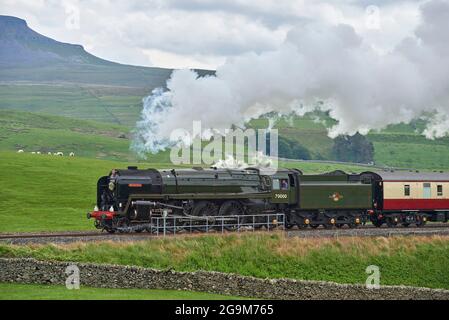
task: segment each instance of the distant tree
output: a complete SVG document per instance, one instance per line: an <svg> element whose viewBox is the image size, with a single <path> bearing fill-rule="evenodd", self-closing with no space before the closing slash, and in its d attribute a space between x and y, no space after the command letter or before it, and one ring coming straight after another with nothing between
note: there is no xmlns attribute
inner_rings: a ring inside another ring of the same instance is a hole
<svg viewBox="0 0 449 320"><path fill-rule="evenodd" d="M296 159L308 160L312 158L311 157L309 150L297 142L286 138L284 137L279 137L278 142L278 152L279 156L283 158Z"/></svg>
<svg viewBox="0 0 449 320"><path fill-rule="evenodd" d="M373 161L374 153L374 147L372 143L364 136L358 133L352 136L343 135L345 136L340 136L334 139L333 154L336 160L341 161L361 163L369 163Z"/></svg>

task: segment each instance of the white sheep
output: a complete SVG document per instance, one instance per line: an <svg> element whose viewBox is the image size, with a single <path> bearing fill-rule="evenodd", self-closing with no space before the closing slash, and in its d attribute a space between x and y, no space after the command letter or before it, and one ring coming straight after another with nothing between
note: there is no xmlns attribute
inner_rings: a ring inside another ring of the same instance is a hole
<svg viewBox="0 0 449 320"><path fill-rule="evenodd" d="M49 152L46 154L51 155L52 155L52 152Z"/></svg>
<svg viewBox="0 0 449 320"><path fill-rule="evenodd" d="M37 152L35 153L39 155L42 153L39 151Z"/></svg>
<svg viewBox="0 0 449 320"><path fill-rule="evenodd" d="M61 156L65 155L62 153L64 152L58 152L54 155Z"/></svg>
<svg viewBox="0 0 449 320"><path fill-rule="evenodd" d="M31 154L35 154L37 153L33 151L32 153L31 151Z"/></svg>
<svg viewBox="0 0 449 320"><path fill-rule="evenodd" d="M16 152L20 153L24 153L24 150L21 149Z"/></svg>
<svg viewBox="0 0 449 320"><path fill-rule="evenodd" d="M75 155L74 151L73 153L72 151L69 155L70 157L74 157Z"/></svg>

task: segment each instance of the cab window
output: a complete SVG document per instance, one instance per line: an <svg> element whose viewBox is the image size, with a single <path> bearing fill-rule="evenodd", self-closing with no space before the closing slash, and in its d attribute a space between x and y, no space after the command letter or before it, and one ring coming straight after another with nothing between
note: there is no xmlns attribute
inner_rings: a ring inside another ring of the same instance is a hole
<svg viewBox="0 0 449 320"><path fill-rule="evenodd" d="M288 184L288 179L281 179L279 180L280 182L280 190L288 190L289 182Z"/></svg>

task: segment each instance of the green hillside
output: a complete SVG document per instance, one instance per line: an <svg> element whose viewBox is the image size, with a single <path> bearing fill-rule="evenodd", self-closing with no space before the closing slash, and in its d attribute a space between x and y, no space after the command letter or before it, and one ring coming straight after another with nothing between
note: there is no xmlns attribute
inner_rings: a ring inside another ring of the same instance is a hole
<svg viewBox="0 0 449 320"><path fill-rule="evenodd" d="M130 140L131 134L128 127L119 125L55 116L43 114L6 110L0 110L0 150L14 151L23 150L27 153L34 152L49 153L62 152L67 155L72 151L77 156L93 158L126 161L136 161L136 155L130 151ZM169 162L169 152L164 152L156 155L150 155L147 161L164 162Z"/></svg>
<svg viewBox="0 0 449 320"><path fill-rule="evenodd" d="M72 107L66 106L66 117L47 115L65 108L58 108L57 104L48 104L48 108L39 108L45 104L37 99L30 97L31 109L40 113L17 111L12 110L16 109L12 104L11 109L0 109L0 150L16 151L20 149L27 151L55 152L60 151L68 153L74 151L78 156L126 161L136 161L136 156L130 149L131 131L137 119L141 106L137 104L133 107L120 106L103 108L99 102L92 101L93 107L89 107L89 102L84 106ZM449 170L449 138L430 140L415 132L422 129L423 123L409 125L396 125L379 132L371 132L367 137L375 146L375 165L434 170ZM328 137L325 125L315 121L311 114L288 121L283 120L276 124L281 136L295 141L309 150L314 160L332 160L333 140ZM137 100L137 96L107 96L105 89L98 89L104 94L101 101L119 102L129 98ZM83 95L83 90L78 93L69 91L59 92L61 105L70 104L69 95ZM156 155L149 155L149 160L157 162L169 162L169 151ZM267 127L268 123L266 119L250 121L250 126L257 128ZM81 99L74 99L80 104L85 102ZM96 121L76 119L77 118L95 119ZM120 123L128 123L123 125L113 121L118 118ZM15 107L21 104L16 100ZM106 112L114 109L114 113ZM8 95L5 89L4 96Z"/></svg>
<svg viewBox="0 0 449 320"><path fill-rule="evenodd" d="M38 152L45 153L50 152L54 153L60 151L66 154L73 152L78 156L117 159L132 159L132 155L129 153L128 128L116 125L98 123L55 116L51 116L24 112L10 111L0 110L0 150L7 150L14 151L22 149L26 152Z"/></svg>
<svg viewBox="0 0 449 320"><path fill-rule="evenodd" d="M93 120L108 123L121 124L130 127L134 126L142 107L142 98L148 94L146 90L138 88L124 87L96 86L67 84L11 84L7 85L0 85L0 109L17 110L43 113L68 117L72 118Z"/></svg>
<svg viewBox="0 0 449 320"><path fill-rule="evenodd" d="M153 88L164 86L172 71L171 69L154 68L122 65L88 65L80 64L70 65L58 64L49 66L35 67L21 67L1 68L0 81L4 82L63 83L90 84L116 86L126 86L146 89L150 92Z"/></svg>
<svg viewBox="0 0 449 320"><path fill-rule="evenodd" d="M420 120L407 124L390 125L386 129L379 131L372 131L367 136L368 140L374 144L375 152L374 157L375 165L434 170L442 169L449 170L449 137L432 140L427 139L419 133L425 128L425 122ZM294 117L287 120L283 119L278 122L274 127L278 129L280 135L295 141L307 148L312 155L312 159L318 159L333 160L332 152L333 140L327 136L327 132L326 127L332 125L334 121L320 114L323 122L316 121L316 112L302 117ZM268 119L258 119L250 122L250 126L257 128L264 128L268 126Z"/></svg>

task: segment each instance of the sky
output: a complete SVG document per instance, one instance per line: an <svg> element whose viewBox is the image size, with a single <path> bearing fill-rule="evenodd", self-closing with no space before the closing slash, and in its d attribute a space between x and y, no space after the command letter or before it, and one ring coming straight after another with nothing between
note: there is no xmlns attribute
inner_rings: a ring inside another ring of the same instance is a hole
<svg viewBox="0 0 449 320"><path fill-rule="evenodd" d="M83 45L87 51L102 58L121 63L136 65L176 68L194 68L215 69L229 61L250 54L259 54L277 50L283 45L289 32L296 27L311 21L333 25L344 24L350 25L366 44L381 53L388 52L404 39L412 35L421 18L419 8L424 1L348 0L320 1L294 0L231 0L227 1L207 0L69 0L0 0L0 14L16 16L26 20L29 26L36 31L59 41Z"/></svg>

